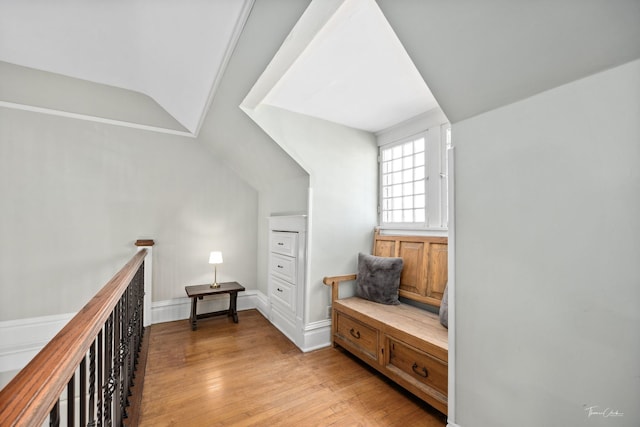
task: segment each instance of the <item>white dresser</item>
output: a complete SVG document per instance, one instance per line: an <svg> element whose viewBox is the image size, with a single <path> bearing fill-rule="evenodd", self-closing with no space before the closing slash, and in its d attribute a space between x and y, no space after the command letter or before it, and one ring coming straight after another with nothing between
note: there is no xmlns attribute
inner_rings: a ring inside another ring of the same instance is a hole
<svg viewBox="0 0 640 427"><path fill-rule="evenodd" d="M303 215L294 215L292 216L273 216L269 218L269 244L268 287L270 310L270 321L292 341L299 347L303 340L305 266L306 260L306 240L307 218Z"/></svg>

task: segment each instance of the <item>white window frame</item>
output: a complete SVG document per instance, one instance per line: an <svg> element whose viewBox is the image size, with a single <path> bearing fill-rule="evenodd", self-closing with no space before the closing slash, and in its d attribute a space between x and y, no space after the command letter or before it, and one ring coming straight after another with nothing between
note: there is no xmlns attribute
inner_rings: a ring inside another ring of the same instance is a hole
<svg viewBox="0 0 640 427"><path fill-rule="evenodd" d="M379 146L379 201L378 206L379 224L382 229L437 231L448 231L448 171L447 150L449 143L446 136L450 133L450 123L441 124L408 136ZM383 151L423 137L425 141L424 160L425 172L425 222L384 222L384 200L385 199L383 178L384 174L383 167Z"/></svg>

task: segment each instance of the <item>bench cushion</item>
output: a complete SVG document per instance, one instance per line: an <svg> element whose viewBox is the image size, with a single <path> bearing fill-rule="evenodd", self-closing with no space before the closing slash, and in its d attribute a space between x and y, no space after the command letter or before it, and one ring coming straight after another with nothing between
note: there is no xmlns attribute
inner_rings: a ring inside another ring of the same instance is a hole
<svg viewBox="0 0 640 427"><path fill-rule="evenodd" d="M358 272L356 282L356 295L362 298L382 304L393 305L400 304L398 297L399 287L403 264L403 259L394 257L381 257L360 253L358 254Z"/></svg>

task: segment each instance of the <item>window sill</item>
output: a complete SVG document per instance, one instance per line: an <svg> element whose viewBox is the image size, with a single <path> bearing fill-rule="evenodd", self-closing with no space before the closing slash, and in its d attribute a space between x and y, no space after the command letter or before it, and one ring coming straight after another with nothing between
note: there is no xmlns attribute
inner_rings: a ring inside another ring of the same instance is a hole
<svg viewBox="0 0 640 427"><path fill-rule="evenodd" d="M422 228L396 227L392 226L384 225L379 227L381 235L406 235L429 236L437 236L448 237L448 228L430 228L428 229Z"/></svg>

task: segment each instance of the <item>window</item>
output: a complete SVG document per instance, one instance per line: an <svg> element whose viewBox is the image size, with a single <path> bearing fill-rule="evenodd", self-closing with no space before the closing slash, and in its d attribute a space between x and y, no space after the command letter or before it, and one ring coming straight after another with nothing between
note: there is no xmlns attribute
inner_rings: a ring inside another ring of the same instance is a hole
<svg viewBox="0 0 640 427"><path fill-rule="evenodd" d="M405 139L380 146L380 225L393 228L440 229L447 229L447 163L446 154L450 139L450 130L448 123Z"/></svg>
<svg viewBox="0 0 640 427"><path fill-rule="evenodd" d="M420 137L413 140L381 149L382 175L382 223L424 223L426 218L425 208L426 210L425 161L425 137Z"/></svg>

